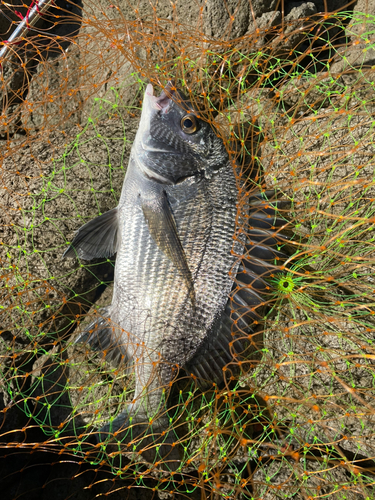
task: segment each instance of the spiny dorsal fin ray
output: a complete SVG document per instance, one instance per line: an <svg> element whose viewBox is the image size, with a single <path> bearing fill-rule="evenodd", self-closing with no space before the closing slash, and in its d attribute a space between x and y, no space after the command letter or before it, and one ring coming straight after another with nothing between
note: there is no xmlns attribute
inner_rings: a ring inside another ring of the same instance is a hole
<svg viewBox="0 0 375 500"><path fill-rule="evenodd" d="M175 221L165 191L162 189L151 192L141 193L141 202L142 208L151 236L162 252L174 263L185 283L187 287L193 306L195 306L195 295L194 286L191 274L183 247L179 238Z"/></svg>
<svg viewBox="0 0 375 500"><path fill-rule="evenodd" d="M187 372L192 373L198 377L197 383L203 388L209 387L213 382L220 383L223 378L223 369L229 362L231 370L239 368L237 356L241 358L247 358L250 354L258 349L262 340L262 333L253 331L254 321L260 322L262 317L262 310L266 303L270 285L261 277L273 272L280 272L279 267L250 256L250 259L243 260L239 267L233 288L218 325L214 329L216 334L207 337L191 360L186 365ZM262 246L263 251L267 251L282 256L283 254L270 247ZM261 231L254 231L255 234L271 239L268 235L273 233ZM244 285L238 289L237 282L244 281ZM246 340L247 335L251 336Z"/></svg>
<svg viewBox="0 0 375 500"><path fill-rule="evenodd" d="M271 230L277 227L281 227L287 224L286 221L278 217L273 217L266 213L262 213L259 209L259 211L251 212L249 220L249 224L254 227L257 227L261 229L266 229Z"/></svg>
<svg viewBox="0 0 375 500"><path fill-rule="evenodd" d="M276 259L288 259L286 254L275 249L271 247L259 244L255 244L251 245L249 243L246 247L246 257L250 256L261 260L267 263L273 264Z"/></svg>
<svg viewBox="0 0 375 500"><path fill-rule="evenodd" d="M68 257L73 257L76 255L82 259L89 260L96 258L106 258L111 257L117 252L118 246L118 211L117 207L93 219L79 228L72 242L68 248L63 254L63 258Z"/></svg>

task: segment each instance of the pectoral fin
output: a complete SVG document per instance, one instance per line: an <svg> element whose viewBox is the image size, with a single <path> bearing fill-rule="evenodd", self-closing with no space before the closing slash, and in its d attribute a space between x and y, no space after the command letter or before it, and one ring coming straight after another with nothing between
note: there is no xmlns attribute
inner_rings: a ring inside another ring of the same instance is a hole
<svg viewBox="0 0 375 500"><path fill-rule="evenodd" d="M89 260L96 258L112 257L117 251L118 241L118 212L117 207L108 211L85 224L78 230L72 242L68 248L63 254L63 258L68 257L73 257L76 255L82 259Z"/></svg>
<svg viewBox="0 0 375 500"><path fill-rule="evenodd" d="M186 256L183 247L179 238L176 225L166 194L164 190L161 189L156 192L143 194L141 196L143 213L148 225L149 230L152 237L162 252L174 263L185 283L188 289L193 306L195 305L195 295L193 282L191 273L188 266Z"/></svg>

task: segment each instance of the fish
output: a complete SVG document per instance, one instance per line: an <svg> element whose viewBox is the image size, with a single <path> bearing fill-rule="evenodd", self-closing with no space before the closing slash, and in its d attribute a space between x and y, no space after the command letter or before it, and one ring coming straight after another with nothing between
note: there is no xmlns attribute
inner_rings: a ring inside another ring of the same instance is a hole
<svg viewBox="0 0 375 500"><path fill-rule="evenodd" d="M252 324L261 318L261 308L265 301L263 293L269 289L266 278L276 270L275 259L283 254L276 249L280 242L279 229L286 222L275 214L275 206L267 202L269 193L253 191L239 211L240 198L235 173L236 167L230 159L224 143L213 126L202 118L189 98L170 81L157 97L151 84L146 87L139 126L133 144L118 206L81 226L63 256L88 260L116 256L112 304L100 311L100 317L78 336L76 342L87 342L91 348L105 354L106 360L135 372L135 392L133 400L115 418L100 429L98 439L110 438L130 429L124 442L140 442L143 458L148 462L163 461L177 469L180 459L164 406L178 370L184 369L199 380L202 387L223 381L223 368L233 360L233 353L246 350L245 339L252 331ZM238 213L245 222L247 230L238 235ZM242 332L242 336L234 337L234 330Z"/></svg>

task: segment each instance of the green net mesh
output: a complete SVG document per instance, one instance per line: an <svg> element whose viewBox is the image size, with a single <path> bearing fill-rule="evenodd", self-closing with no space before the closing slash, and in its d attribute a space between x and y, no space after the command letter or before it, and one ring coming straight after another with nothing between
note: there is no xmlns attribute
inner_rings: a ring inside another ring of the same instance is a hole
<svg viewBox="0 0 375 500"><path fill-rule="evenodd" d="M213 22L209 35L203 14L211 15L210 4L192 4L192 12L184 19L179 3L168 7L141 3L125 8L105 2L80 5L72 4L56 5L43 16L41 27L8 50L2 63L1 168L1 245L0 318L1 398L0 441L7 498L34 498L30 492L54 491L52 476L44 477L28 492L31 476L20 486L17 478L41 455L43 464L76 465L63 473L72 485L58 491L62 498L94 498L101 495L122 498L302 499L319 498L345 499L374 498L375 445L374 422L374 290L375 195L374 162L374 15L349 10L294 19L272 7L266 26L254 19L250 32L242 34L236 24L245 7L228 4L220 38ZM287 254L286 262L273 262L284 271L270 275L263 318L252 336L252 354L236 358L224 369L223 383L202 391L191 374L181 370L155 416L168 415L170 433L182 459L177 470L157 452L154 463L146 463L140 451L153 446L151 422L147 436L132 439L132 430L107 438L97 433L101 426L121 413L134 396L134 372L114 366L84 344L72 344L77 334L111 302L115 259L97 259L92 262L60 258L78 227L117 205L131 147L137 129L145 86L149 81L161 89L171 78L191 98L201 117L216 126L237 168L240 201L247 203L249 192L275 192L281 202L276 214L285 221L282 231L290 239L281 241L279 249ZM27 7L3 3L4 20L17 20L17 12ZM9 39L10 27L3 29L3 40Z"/></svg>

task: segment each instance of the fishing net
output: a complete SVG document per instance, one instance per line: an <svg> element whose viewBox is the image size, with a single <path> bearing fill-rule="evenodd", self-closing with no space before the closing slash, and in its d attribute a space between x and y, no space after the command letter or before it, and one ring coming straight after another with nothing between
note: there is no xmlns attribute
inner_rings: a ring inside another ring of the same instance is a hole
<svg viewBox="0 0 375 500"><path fill-rule="evenodd" d="M374 19L366 2L353 6L306 3L270 2L266 8L255 2L157 3L64 2L55 0L31 23L31 9L40 10L39 4L2 3L1 34L4 49L1 64L1 258L0 347L1 364L0 433L3 498L155 498L270 499L293 498L371 499L375 497L374 305L375 180L374 175ZM132 438L132 428L108 437L98 430L118 415L134 397L134 371L115 366L84 343L73 344L75 337L111 303L115 259L61 259L76 230L84 223L116 206L138 124L144 90L149 81L160 91L170 80L190 98L202 118L215 126L236 166L239 199L237 237L252 230L240 215L250 200L256 200L251 211L266 213L271 206L283 222L278 242L273 271L265 277L268 287L251 335L237 327L232 336L250 341L251 351L238 355L223 369L223 382L201 390L195 377L181 368L154 418L167 415L170 427L164 430L181 456L178 467L156 450L154 463L146 462L141 452L160 445L160 436L154 440L152 421L143 437ZM23 21L27 31L12 41L11 32Z"/></svg>

